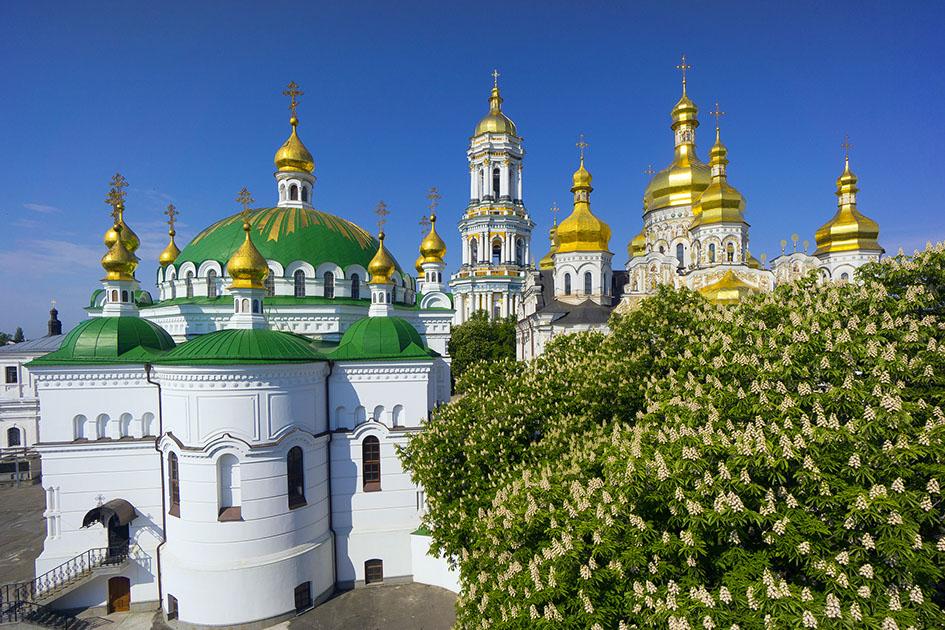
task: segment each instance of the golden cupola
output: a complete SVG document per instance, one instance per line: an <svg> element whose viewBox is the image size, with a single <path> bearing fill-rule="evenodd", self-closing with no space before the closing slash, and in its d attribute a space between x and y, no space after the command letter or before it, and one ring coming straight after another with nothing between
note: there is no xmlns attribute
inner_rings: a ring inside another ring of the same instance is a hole
<svg viewBox="0 0 945 630"><path fill-rule="evenodd" d="M244 241L240 246L231 256L226 265L227 274L233 279L229 289L265 289L264 282L270 272L267 262L252 242L250 225L247 212L244 216L243 226L244 234Z"/></svg>
<svg viewBox="0 0 945 630"><path fill-rule="evenodd" d="M642 256L646 255L647 242L645 230L641 230L631 241L628 247L628 254L630 258Z"/></svg>
<svg viewBox="0 0 945 630"><path fill-rule="evenodd" d="M582 155L579 169L573 174L573 185L571 190L574 194L574 204L572 212L557 228L556 233L559 245L556 254L581 251L609 251L609 240L611 233L609 226L590 212L589 196L593 189L591 185L592 177L584 165L584 160Z"/></svg>
<svg viewBox="0 0 945 630"><path fill-rule="evenodd" d="M165 212L168 216L168 227L169 243L159 256L159 266L164 267L175 262L180 253L180 249L176 246L175 239L176 231L174 227L177 213L173 204L170 204Z"/></svg>
<svg viewBox="0 0 945 630"><path fill-rule="evenodd" d="M415 261L415 269L418 275L423 274L423 269L422 265L424 260L424 255L420 254Z"/></svg>
<svg viewBox="0 0 945 630"><path fill-rule="evenodd" d="M396 269L396 263L384 247L385 234L382 230L378 236L379 244L377 252L368 265L368 272L370 277L369 284L391 284L393 274Z"/></svg>
<svg viewBox="0 0 945 630"><path fill-rule="evenodd" d="M837 179L838 210L832 219L818 229L815 234L817 248L813 255L862 250L876 252L885 252L878 242L879 224L862 214L857 208L856 199L858 177L850 170L849 157L847 155L843 172Z"/></svg>
<svg viewBox="0 0 945 630"><path fill-rule="evenodd" d="M555 218L553 225L549 230L550 250L539 260L539 270L549 270L554 268L554 255L559 251L560 243L557 234L557 221Z"/></svg>
<svg viewBox="0 0 945 630"><path fill-rule="evenodd" d="M711 176L709 166L700 161L696 153L695 131L698 126L698 109L686 92L686 83L684 74L682 96L671 111L672 122L671 127L675 137L675 147L674 158L671 164L653 176L645 190L646 210L654 210L669 207L692 205L711 182Z"/></svg>
<svg viewBox="0 0 945 630"><path fill-rule="evenodd" d="M299 121L294 112L290 119L292 130L289 137L277 151L274 158L275 166L279 172L302 172L313 173L315 165L313 156L299 138L297 131Z"/></svg>
<svg viewBox="0 0 945 630"><path fill-rule="evenodd" d="M447 248L445 243L436 231L435 226L437 218L435 214L431 212L430 217L430 231L423 239L420 246L420 252L423 263L444 263L444 258L446 254Z"/></svg>
<svg viewBox="0 0 945 630"><path fill-rule="evenodd" d="M106 231L103 240L105 245L110 248L120 237L129 253L134 255L140 245L140 239L132 229L123 220L124 205L123 201L119 201L113 206L117 217L116 223Z"/></svg>
<svg viewBox="0 0 945 630"><path fill-rule="evenodd" d="M494 83L489 100L489 111L477 124L473 135L476 136L487 133L506 134L516 136L516 125L501 111L501 105L503 101L497 84L498 72L493 72Z"/></svg>
<svg viewBox="0 0 945 630"><path fill-rule="evenodd" d="M727 149L721 141L719 130L716 126L716 141L710 152L710 165L712 177L711 183L702 193L692 209L694 216L690 229L703 225L726 223L746 223L744 216L745 200L741 194L727 182Z"/></svg>
<svg viewBox="0 0 945 630"><path fill-rule="evenodd" d="M127 248L121 236L123 229L121 225L116 222L111 229L118 237L114 239L108 250L101 260L101 264L106 273L105 280L114 281L134 281L134 273L138 263L137 258Z"/></svg>

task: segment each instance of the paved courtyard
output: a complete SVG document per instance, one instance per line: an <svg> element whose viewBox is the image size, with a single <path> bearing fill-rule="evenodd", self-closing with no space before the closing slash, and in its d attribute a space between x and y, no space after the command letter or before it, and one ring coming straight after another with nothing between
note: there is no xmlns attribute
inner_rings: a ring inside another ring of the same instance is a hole
<svg viewBox="0 0 945 630"><path fill-rule="evenodd" d="M40 485L24 485L18 488L9 486L0 486L0 584L29 580L34 577L34 561L41 551L46 531L45 520L42 515L45 507L44 491Z"/></svg>

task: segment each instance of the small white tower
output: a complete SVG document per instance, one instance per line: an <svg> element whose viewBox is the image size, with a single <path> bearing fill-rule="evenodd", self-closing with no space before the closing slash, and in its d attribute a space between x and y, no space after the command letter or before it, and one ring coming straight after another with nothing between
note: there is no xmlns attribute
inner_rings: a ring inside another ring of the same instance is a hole
<svg viewBox="0 0 945 630"><path fill-rule="evenodd" d="M298 120L296 109L299 103L298 97L304 94L294 81L289 83L283 94L290 97L290 108L291 112L290 123L292 130L289 137L276 153L274 160L277 170L275 174L278 186L279 195L278 207L302 207L311 209L312 190L316 179L313 173L315 165L313 157L297 135Z"/></svg>
<svg viewBox="0 0 945 630"><path fill-rule="evenodd" d="M236 200L243 205L243 228L245 235L244 241L232 255L226 265L227 273L232 281L228 288L233 298L234 310L227 325L228 329L263 329L269 327L263 311L263 300L266 292L264 282L269 273L268 264L253 243L250 235L251 227L248 220L251 212L249 205L254 201L247 189L243 188Z"/></svg>
<svg viewBox="0 0 945 630"><path fill-rule="evenodd" d="M392 315L393 311L392 305L394 284L392 276L396 268L396 263L384 247L385 234L382 230L389 212L385 203L380 200L375 211L378 216L379 242L378 250L368 265L369 283L371 294L371 304L369 311L369 317Z"/></svg>

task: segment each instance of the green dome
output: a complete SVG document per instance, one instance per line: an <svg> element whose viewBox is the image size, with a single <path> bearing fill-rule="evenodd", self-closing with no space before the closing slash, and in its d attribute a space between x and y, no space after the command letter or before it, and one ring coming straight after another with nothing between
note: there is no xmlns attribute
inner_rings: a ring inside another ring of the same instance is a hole
<svg viewBox="0 0 945 630"><path fill-rule="evenodd" d="M439 355L425 346L417 330L406 320L396 317L368 317L359 320L346 330L337 348L328 355L332 360L401 359L428 359Z"/></svg>
<svg viewBox="0 0 945 630"><path fill-rule="evenodd" d="M67 334L59 350L33 360L32 364L41 365L50 365L80 363L92 364L109 363L141 363L150 362L164 352L174 348L175 344L170 335L158 325L150 321L136 317L98 317L89 319L80 323Z"/></svg>
<svg viewBox="0 0 945 630"><path fill-rule="evenodd" d="M295 261L305 261L316 267L325 262L335 263L343 269L352 264L360 264L365 270L378 249L378 239L357 225L334 215L316 210L294 207L276 207L253 210L249 220L254 245L267 260L277 261L285 267ZM206 260L215 260L224 266L233 252L243 243L242 216L238 213L221 220L200 232L182 251L173 264L178 270L184 262L191 262L198 267Z"/></svg>
<svg viewBox="0 0 945 630"><path fill-rule="evenodd" d="M155 363L174 365L206 365L290 363L319 361L326 359L315 348L309 339L295 334L265 329L227 329L199 336L180 345L160 358Z"/></svg>

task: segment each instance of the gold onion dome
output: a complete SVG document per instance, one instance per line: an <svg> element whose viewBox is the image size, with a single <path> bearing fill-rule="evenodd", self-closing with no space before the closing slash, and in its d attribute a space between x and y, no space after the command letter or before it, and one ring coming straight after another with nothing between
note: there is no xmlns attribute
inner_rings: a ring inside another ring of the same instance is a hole
<svg viewBox="0 0 945 630"><path fill-rule="evenodd" d="M174 240L175 233L173 230L169 232L170 240L168 244L159 256L159 262L160 266L164 267L175 262L180 253L180 251Z"/></svg>
<svg viewBox="0 0 945 630"><path fill-rule="evenodd" d="M628 247L628 254L631 258L645 255L647 243L645 230L641 230L631 241Z"/></svg>
<svg viewBox="0 0 945 630"><path fill-rule="evenodd" d="M315 165L313 156L301 141L297 134L298 118L293 115L290 119L292 130L290 136L278 150L275 155L274 162L278 172L304 172L313 173Z"/></svg>
<svg viewBox="0 0 945 630"><path fill-rule="evenodd" d="M838 210L832 219L818 229L815 234L817 248L814 255L838 252L864 250L885 252L878 242L879 224L859 212L856 205L857 178L850 168L848 157L846 157L844 170L837 180Z"/></svg>
<svg viewBox="0 0 945 630"><path fill-rule="evenodd" d="M554 224L549 230L549 238L551 246L548 252L539 260L539 270L549 270L554 268L554 255L558 252L560 244L557 234L557 224L556 220Z"/></svg>
<svg viewBox="0 0 945 630"><path fill-rule="evenodd" d="M124 204L119 202L115 206L115 211L118 217L116 223L110 228L106 232L103 239L106 246L110 248L120 237L123 242L127 250L132 254L136 252L140 245L140 239L132 229L125 223L123 218Z"/></svg>
<svg viewBox="0 0 945 630"><path fill-rule="evenodd" d="M478 122L473 135L476 136L486 133L500 133L516 136L516 125L501 111L501 105L503 101L496 81L493 87L489 100L490 111Z"/></svg>
<svg viewBox="0 0 945 630"><path fill-rule="evenodd" d="M373 258L368 265L368 272L370 276L369 284L389 284L392 282L391 278L396 268L396 263L384 247L384 240L385 236L384 232L380 232L378 237L379 241L379 246L377 251Z"/></svg>
<svg viewBox="0 0 945 630"><path fill-rule="evenodd" d="M138 263L137 259L127 248L121 236L122 228L120 224L116 223L110 231L114 231L118 237L114 239L108 250L101 260L101 264L106 273L105 280L121 280L128 281L134 279L134 272Z"/></svg>
<svg viewBox="0 0 945 630"><path fill-rule="evenodd" d="M733 271L729 270L716 281L706 286L702 287L698 290L707 300L716 304L735 304L758 289L742 281Z"/></svg>
<svg viewBox="0 0 945 630"><path fill-rule="evenodd" d="M423 269L422 265L424 261L424 257L421 253L417 258L415 262L415 269L418 275L423 273Z"/></svg>
<svg viewBox="0 0 945 630"><path fill-rule="evenodd" d="M430 231L422 241L420 247L420 253L425 263L442 263L446 254L447 248L445 243L435 230L436 215L431 212L430 219Z"/></svg>
<svg viewBox="0 0 945 630"><path fill-rule="evenodd" d="M589 195L593 190L591 186L592 176L584 167L583 156L579 168L573 175L573 186L571 190L574 194L574 206L572 212L558 227L556 233L559 245L557 253L563 253L581 251L608 251L611 231L607 224L592 214L590 210Z"/></svg>
<svg viewBox="0 0 945 630"><path fill-rule="evenodd" d="M716 141L710 152L710 164L712 176L711 184L703 191L693 208L694 218L689 229L702 225L722 223L746 223L744 216L745 201L743 196L735 188L728 184L726 170L728 162L727 157L727 149L721 141L718 127L716 133Z"/></svg>
<svg viewBox="0 0 945 630"><path fill-rule="evenodd" d="M227 274L231 277L232 281L230 288L247 289L263 289L265 280L270 272L267 262L252 242L250 232L251 228L248 217L244 217L243 228L245 236L243 243L230 257L226 266Z"/></svg>
<svg viewBox="0 0 945 630"><path fill-rule="evenodd" d="M672 110L672 123L671 127L678 137L673 162L667 167L655 174L650 181L645 191L646 211L675 206L692 205L711 182L711 176L709 166L700 161L696 153L695 140L695 130L699 123L697 117L698 110L693 101L686 95L684 87L683 94Z"/></svg>

